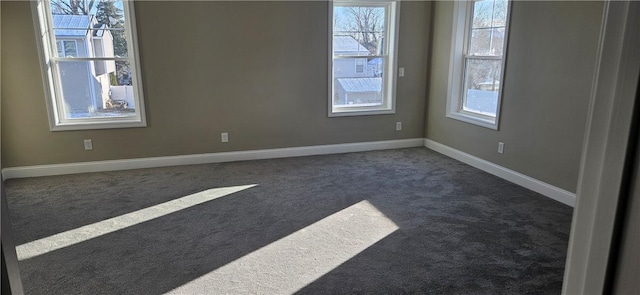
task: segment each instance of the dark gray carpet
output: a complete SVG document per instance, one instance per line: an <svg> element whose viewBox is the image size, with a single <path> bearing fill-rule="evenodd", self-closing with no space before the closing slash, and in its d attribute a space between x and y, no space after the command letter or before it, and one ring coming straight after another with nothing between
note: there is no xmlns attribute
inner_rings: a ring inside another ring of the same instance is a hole
<svg viewBox="0 0 640 295"><path fill-rule="evenodd" d="M259 186L20 262L21 273L27 294L163 294L354 204L366 199L398 225L399 229L299 291L303 294L352 293L501 294L560 294L572 212L572 208L424 148L413 148L382 151L136 170L10 180L6 182L6 191L18 245L212 188L252 184Z"/></svg>

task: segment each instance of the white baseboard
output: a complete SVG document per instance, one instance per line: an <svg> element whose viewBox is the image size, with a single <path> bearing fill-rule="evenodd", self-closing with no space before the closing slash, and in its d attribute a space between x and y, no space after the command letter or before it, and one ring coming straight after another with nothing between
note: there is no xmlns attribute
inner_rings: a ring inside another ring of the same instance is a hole
<svg viewBox="0 0 640 295"><path fill-rule="evenodd" d="M171 166L199 164L277 158L332 154L378 150L424 146L424 138L382 141L312 146L256 150L232 152L227 152L174 156L144 158L86 162L63 164L43 165L20 167L15 167L2 169L2 179L7 179L85 173L149 168Z"/></svg>
<svg viewBox="0 0 640 295"><path fill-rule="evenodd" d="M95 172L113 171L185 165L278 158L357 152L401 148L418 147L423 146L489 173L529 189L565 204L574 207L576 195L572 193L517 172L428 139L415 138L410 139L311 146L257 150L188 155L100 161L19 167L15 167L2 169L2 176L3 180L9 179Z"/></svg>
<svg viewBox="0 0 640 295"><path fill-rule="evenodd" d="M524 187L567 205L574 207L576 198L575 194L533 178L482 159L428 139L424 139L424 146L430 149L450 157L474 167Z"/></svg>

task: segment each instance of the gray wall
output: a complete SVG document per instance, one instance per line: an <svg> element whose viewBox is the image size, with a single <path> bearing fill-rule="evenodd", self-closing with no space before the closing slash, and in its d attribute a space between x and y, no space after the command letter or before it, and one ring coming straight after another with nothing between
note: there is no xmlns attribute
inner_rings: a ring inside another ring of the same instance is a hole
<svg viewBox="0 0 640 295"><path fill-rule="evenodd" d="M428 46L430 27L431 4L424 2L403 2L401 7L399 65L405 68L406 76L398 79L396 115L327 118L327 73L328 3L323 1L301 2L230 2L208 1L189 2L145 1L135 2L148 124L146 128L80 131L50 132L49 128L30 6L28 2L3 2L1 39L2 103L2 167L162 156L370 141L424 137L424 127ZM93 138L94 151L84 151L82 139ZM220 132L229 132L230 143L220 143ZM395 121L403 121L403 131L395 131Z"/></svg>
<svg viewBox="0 0 640 295"><path fill-rule="evenodd" d="M513 5L499 131L487 129L445 117L447 88L447 75L450 56L453 2L437 2L434 6L433 32L430 76L425 134L427 138L572 192L576 191L579 167L597 48L603 6L601 2L515 1ZM505 142L505 154L497 154L498 141Z"/></svg>
<svg viewBox="0 0 640 295"><path fill-rule="evenodd" d="M322 1L300 2L191 2L141 1L136 4L148 128L54 132L49 129L29 2L2 2L2 165L6 167L272 148L425 137L575 193L578 170L602 11L602 2L514 2L500 128L496 131L445 118L447 80L451 35L452 3L447 1L433 4L419 1L402 2L399 43L399 65L406 68L406 76L398 79L397 114L391 115L327 118L327 3ZM82 141L86 137L94 140L94 151L84 152ZM230 132L230 143L219 142L219 132ZM497 141L506 142L505 154L497 154ZM403 121L403 131L395 132L395 121Z"/></svg>

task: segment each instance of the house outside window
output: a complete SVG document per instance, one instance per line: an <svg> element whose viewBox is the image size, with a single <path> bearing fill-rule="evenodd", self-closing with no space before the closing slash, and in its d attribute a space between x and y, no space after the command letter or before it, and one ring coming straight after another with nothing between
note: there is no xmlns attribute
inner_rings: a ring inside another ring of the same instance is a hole
<svg viewBox="0 0 640 295"><path fill-rule="evenodd" d="M37 34L51 130L56 131L66 130L141 127L146 125L145 120L141 81L137 48L133 2L121 0L80 1L64 0L41 0L33 2L34 17L39 29Z"/></svg>
<svg viewBox="0 0 640 295"><path fill-rule="evenodd" d="M395 113L395 92L397 60L396 56L399 12L399 3L395 1L332 1L330 7L330 45L329 52L330 56L329 83L329 116L343 116L385 114Z"/></svg>
<svg viewBox="0 0 640 295"><path fill-rule="evenodd" d="M447 117L498 130L499 113L503 86L505 56L507 44L510 3L506 0L483 0L479 1L454 1L454 16L452 48L450 66Z"/></svg>

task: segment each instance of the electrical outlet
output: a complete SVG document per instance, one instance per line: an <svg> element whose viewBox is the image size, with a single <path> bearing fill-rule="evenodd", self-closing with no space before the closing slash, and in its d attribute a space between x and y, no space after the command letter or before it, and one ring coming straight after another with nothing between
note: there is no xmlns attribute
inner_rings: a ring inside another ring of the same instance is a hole
<svg viewBox="0 0 640 295"><path fill-rule="evenodd" d="M503 154L504 152L504 144L503 142L499 142L498 145L498 153Z"/></svg>
<svg viewBox="0 0 640 295"><path fill-rule="evenodd" d="M402 130L402 122L396 122L396 131L398 131Z"/></svg>
<svg viewBox="0 0 640 295"><path fill-rule="evenodd" d="M228 133L224 132L225 133L221 133L221 142L229 142L229 140Z"/></svg>
<svg viewBox="0 0 640 295"><path fill-rule="evenodd" d="M85 139L84 142L84 149L88 151L93 150L93 146L92 141L91 139Z"/></svg>
<svg viewBox="0 0 640 295"><path fill-rule="evenodd" d="M405 68L401 67L398 69L398 73L399 77L404 77L405 73L404 69Z"/></svg>

